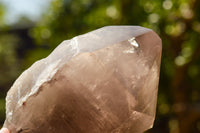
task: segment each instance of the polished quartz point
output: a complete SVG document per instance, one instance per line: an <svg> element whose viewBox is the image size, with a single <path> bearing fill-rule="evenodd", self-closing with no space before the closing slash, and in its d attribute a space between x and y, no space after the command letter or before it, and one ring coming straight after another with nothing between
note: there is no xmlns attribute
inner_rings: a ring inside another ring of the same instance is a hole
<svg viewBox="0 0 200 133"><path fill-rule="evenodd" d="M46 58L36 62L19 77L9 91L6 100L6 118L4 126L11 130L11 133L141 133L152 127L155 117L161 55L161 40L156 33L149 29L136 26L108 26L96 30L63 42Z"/></svg>

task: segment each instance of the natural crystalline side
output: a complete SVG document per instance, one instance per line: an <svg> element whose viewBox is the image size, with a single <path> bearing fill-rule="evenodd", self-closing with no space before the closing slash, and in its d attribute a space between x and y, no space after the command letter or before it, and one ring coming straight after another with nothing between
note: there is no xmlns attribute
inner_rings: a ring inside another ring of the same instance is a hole
<svg viewBox="0 0 200 133"><path fill-rule="evenodd" d="M63 42L46 58L36 62L19 77L9 91L6 100L6 118L4 126L10 129L11 133L141 133L153 126L155 115L160 64L162 47L160 38L152 30L136 26L107 26L99 29Z"/></svg>

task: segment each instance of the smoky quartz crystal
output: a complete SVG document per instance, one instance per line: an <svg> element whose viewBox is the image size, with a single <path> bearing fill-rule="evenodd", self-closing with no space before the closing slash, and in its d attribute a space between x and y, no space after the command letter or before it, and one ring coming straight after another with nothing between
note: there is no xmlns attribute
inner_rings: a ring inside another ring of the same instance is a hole
<svg viewBox="0 0 200 133"><path fill-rule="evenodd" d="M6 118L4 126L10 129L11 133L141 133L152 127L155 118L158 86L162 46L160 37L155 32L149 29L137 26L107 26L88 33L83 35L80 35L69 40L64 41L47 57L34 63L30 68L23 72L13 85L9 91L6 98Z"/></svg>

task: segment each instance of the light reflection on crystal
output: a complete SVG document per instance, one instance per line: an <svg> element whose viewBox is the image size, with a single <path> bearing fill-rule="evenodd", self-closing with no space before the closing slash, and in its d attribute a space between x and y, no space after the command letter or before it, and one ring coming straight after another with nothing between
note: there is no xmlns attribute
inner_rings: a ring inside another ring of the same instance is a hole
<svg viewBox="0 0 200 133"><path fill-rule="evenodd" d="M123 51L123 53L135 53L135 48L131 47L133 48L131 48L127 50Z"/></svg>
<svg viewBox="0 0 200 133"><path fill-rule="evenodd" d="M139 45L135 39L135 37L132 38L128 40L130 43L132 45L137 48L139 47Z"/></svg>

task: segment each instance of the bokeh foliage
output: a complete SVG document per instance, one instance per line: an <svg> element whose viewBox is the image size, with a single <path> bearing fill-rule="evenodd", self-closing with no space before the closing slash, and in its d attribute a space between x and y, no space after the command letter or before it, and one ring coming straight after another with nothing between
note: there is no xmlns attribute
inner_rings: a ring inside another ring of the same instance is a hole
<svg viewBox="0 0 200 133"><path fill-rule="evenodd" d="M49 8L39 21L33 26L29 27L28 34L34 41L34 45L31 50L26 48L23 56L16 55L16 50L23 46L20 44L21 38L8 32L0 32L0 73L0 89L7 90L13 81L19 74L19 72L30 66L33 62L46 56L62 41L73 37L107 25L139 25L150 28L159 34L163 42L163 50L160 81L158 99L157 113L154 128L146 132L149 133L195 133L200 132L200 89L199 85L200 77L200 15L199 13L200 1L198 0L117 0L53 0ZM2 14L1 5L0 8L0 19L3 19ZM0 105L2 105L4 101L0 101ZM11 30L9 28L4 30L5 31ZM1 111L0 118L2 115L3 111ZM6 93L2 97L3 99Z"/></svg>

